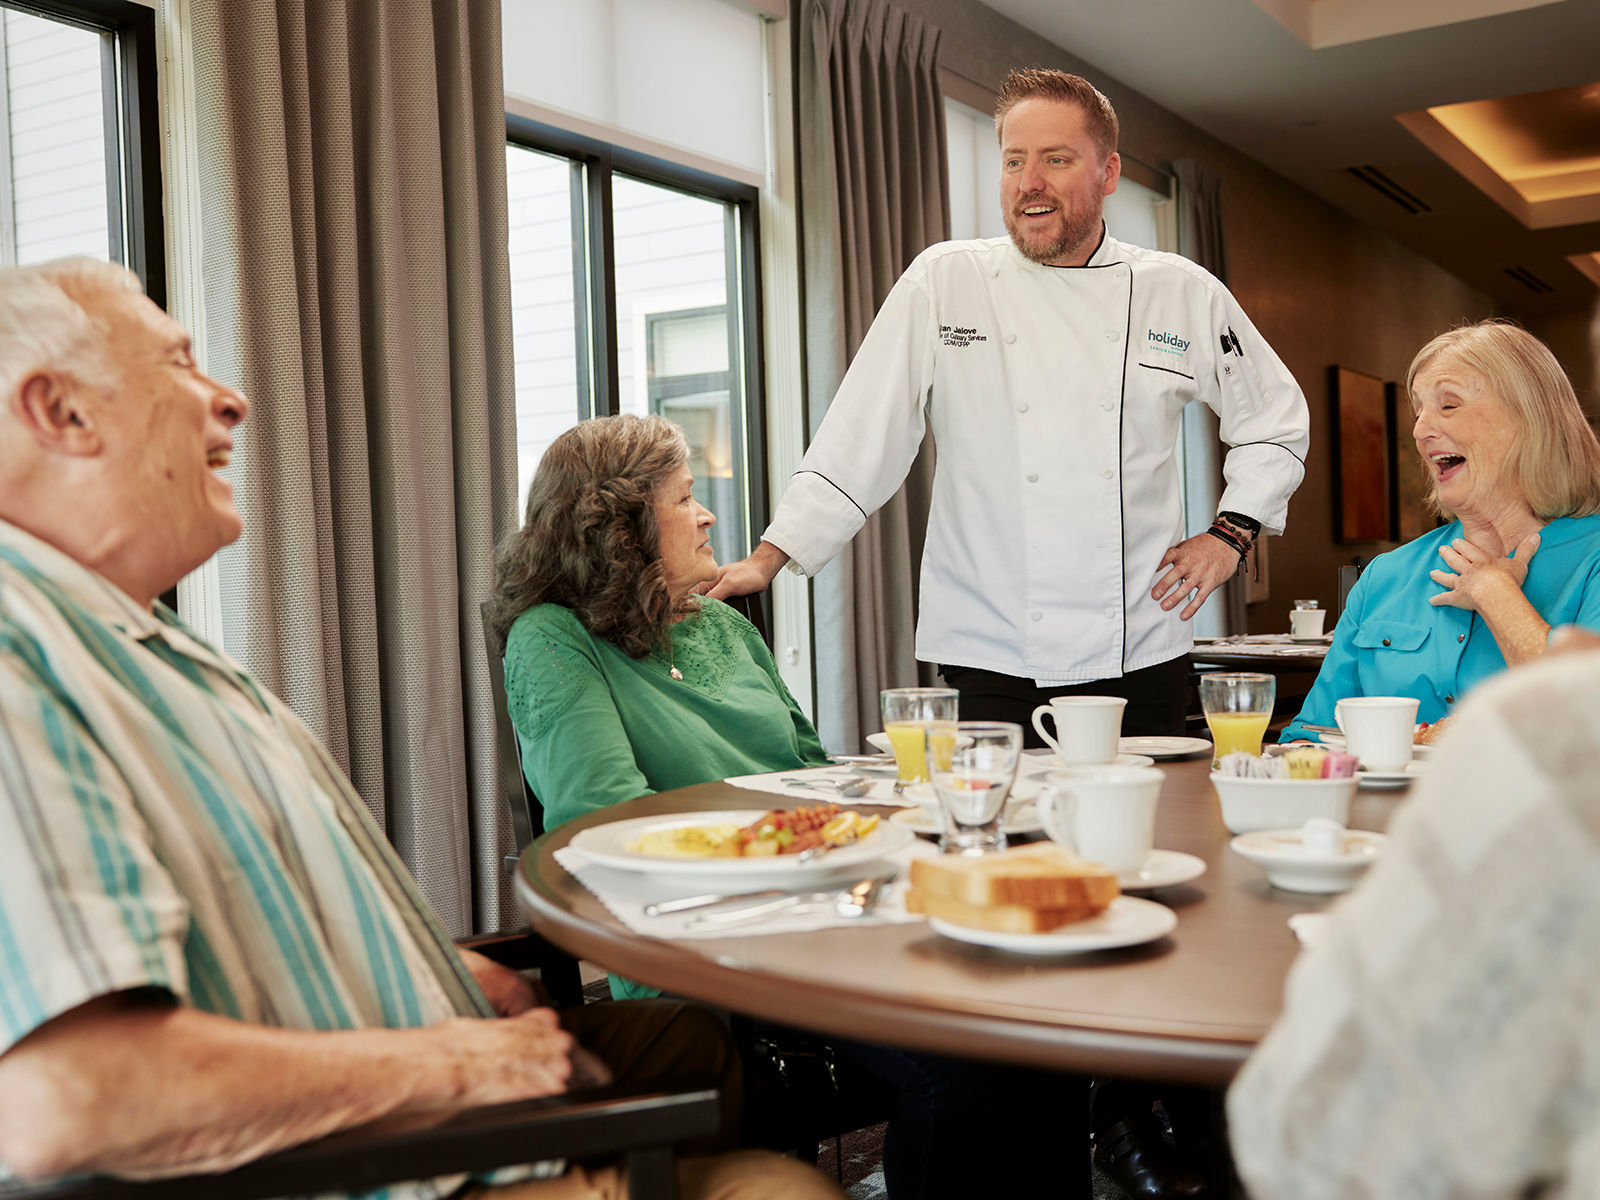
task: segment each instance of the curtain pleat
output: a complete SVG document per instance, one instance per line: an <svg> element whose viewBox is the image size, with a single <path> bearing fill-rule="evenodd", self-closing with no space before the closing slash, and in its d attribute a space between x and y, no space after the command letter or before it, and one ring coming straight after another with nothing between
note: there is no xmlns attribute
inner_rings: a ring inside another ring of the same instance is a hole
<svg viewBox="0 0 1600 1200"><path fill-rule="evenodd" d="M1201 266L1226 283L1226 258L1221 209L1220 178L1193 160L1184 159L1173 162L1176 189L1178 252ZM1223 462L1219 420L1210 408L1196 401L1187 407L1182 417L1186 474L1187 533L1192 536L1206 530L1215 516L1223 487ZM1247 631L1245 584L1237 577L1221 586L1219 601L1210 601L1194 620L1196 636L1220 636Z"/></svg>
<svg viewBox="0 0 1600 1200"><path fill-rule="evenodd" d="M237 433L234 476L247 533L222 559L227 649L284 699L332 750L453 934L510 922L514 911L500 863L513 842L495 782L493 713L477 608L489 585L493 545L516 521L515 415L512 376L499 3L485 0L191 0L197 110L209 118L199 137L203 279L209 368L253 399L253 416Z"/></svg>
<svg viewBox="0 0 1600 1200"><path fill-rule="evenodd" d="M807 399L811 428L814 432L881 303L917 252L950 236L947 154L943 104L937 76L938 29L881 0L806 0L803 20L797 21L799 145L805 288ZM879 729L878 692L885 687L932 681L932 668L915 660L914 635L918 573L931 496L933 446L927 441L901 491L869 520L848 550L817 576L815 592L819 732L830 749L856 749L863 733Z"/></svg>

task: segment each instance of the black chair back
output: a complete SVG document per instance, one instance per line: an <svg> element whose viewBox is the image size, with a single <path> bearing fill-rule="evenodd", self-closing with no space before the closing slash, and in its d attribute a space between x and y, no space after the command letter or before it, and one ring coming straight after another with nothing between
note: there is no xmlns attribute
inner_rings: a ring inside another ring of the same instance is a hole
<svg viewBox="0 0 1600 1200"><path fill-rule="evenodd" d="M520 758L520 748L510 716L505 689L503 647L491 628L486 603L479 607L495 712L496 746L496 768L500 794L509 808L519 855L531 842L545 831L542 805L528 783ZM530 964L538 968L541 980L555 1003L561 1007L583 1004L583 992L578 960L540 939L538 961ZM508 856L507 868L513 872L520 868L520 856Z"/></svg>

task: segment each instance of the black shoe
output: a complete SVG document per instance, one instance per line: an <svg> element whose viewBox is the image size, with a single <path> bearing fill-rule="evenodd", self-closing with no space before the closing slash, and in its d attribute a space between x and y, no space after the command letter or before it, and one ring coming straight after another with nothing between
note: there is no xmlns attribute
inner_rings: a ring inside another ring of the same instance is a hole
<svg viewBox="0 0 1600 1200"><path fill-rule="evenodd" d="M1204 1179L1180 1159L1172 1147L1168 1145L1155 1122L1123 1119L1095 1136L1094 1164L1135 1200L1204 1200L1209 1194Z"/></svg>

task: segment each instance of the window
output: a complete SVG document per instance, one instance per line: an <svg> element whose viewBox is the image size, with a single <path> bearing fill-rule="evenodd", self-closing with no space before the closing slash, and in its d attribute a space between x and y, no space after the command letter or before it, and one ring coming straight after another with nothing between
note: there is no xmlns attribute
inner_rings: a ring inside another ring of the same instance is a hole
<svg viewBox="0 0 1600 1200"><path fill-rule="evenodd" d="M590 415L659 413L683 425L691 444L696 497L719 517L712 540L720 562L745 555L760 481L749 469L751 447L760 443L754 308L755 189L518 117L509 117L507 160L520 494L524 495L542 452L560 432Z"/></svg>
<svg viewBox="0 0 1600 1200"><path fill-rule="evenodd" d="M26 264L68 255L83 255L125 263L140 275L153 299L165 302L155 87L154 12L124 0L32 1L25 7L0 2L0 256L0 265Z"/></svg>

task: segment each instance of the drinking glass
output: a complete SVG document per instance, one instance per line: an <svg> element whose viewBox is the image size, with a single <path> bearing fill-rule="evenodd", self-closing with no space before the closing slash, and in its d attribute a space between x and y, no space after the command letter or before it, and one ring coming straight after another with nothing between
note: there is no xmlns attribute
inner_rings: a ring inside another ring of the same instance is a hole
<svg viewBox="0 0 1600 1200"><path fill-rule="evenodd" d="M1275 700L1275 677L1269 674L1220 672L1201 676L1199 685L1201 705L1214 741L1213 770L1225 754L1240 751L1259 756L1262 749L1262 741L1271 719Z"/></svg>
<svg viewBox="0 0 1600 1200"><path fill-rule="evenodd" d="M945 823L940 846L943 852L975 855L1005 848L1007 841L1001 825L1006 800L1013 785L1022 745L1022 727L1014 722L936 722L925 729L926 758Z"/></svg>
<svg viewBox="0 0 1600 1200"><path fill-rule="evenodd" d="M925 756L924 730L933 721L954 722L958 714L958 692L950 688L897 688L883 690L880 697L884 729L895 755L898 779L902 783L925 782L929 777Z"/></svg>

